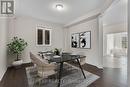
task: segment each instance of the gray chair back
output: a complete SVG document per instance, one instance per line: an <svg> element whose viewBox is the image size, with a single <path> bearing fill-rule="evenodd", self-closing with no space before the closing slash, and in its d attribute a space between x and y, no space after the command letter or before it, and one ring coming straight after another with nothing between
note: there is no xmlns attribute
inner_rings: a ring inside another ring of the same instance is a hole
<svg viewBox="0 0 130 87"><path fill-rule="evenodd" d="M41 58L39 57L41 56L37 56L30 52L30 58L32 62L38 66L42 66L47 64L47 61L46 61Z"/></svg>

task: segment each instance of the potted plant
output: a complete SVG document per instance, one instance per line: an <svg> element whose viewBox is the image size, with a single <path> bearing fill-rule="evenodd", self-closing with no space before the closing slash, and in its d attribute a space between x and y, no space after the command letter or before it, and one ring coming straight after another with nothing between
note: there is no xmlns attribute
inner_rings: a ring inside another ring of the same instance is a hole
<svg viewBox="0 0 130 87"><path fill-rule="evenodd" d="M17 66L22 64L22 60L18 58L20 57L19 56L22 52L27 46L27 42L24 41L24 39L16 37L13 37L12 41L8 44L7 45L10 53L16 55L16 58L14 62L13 61L13 66Z"/></svg>
<svg viewBox="0 0 130 87"><path fill-rule="evenodd" d="M56 48L54 50L54 54L56 55L60 55L60 49Z"/></svg>

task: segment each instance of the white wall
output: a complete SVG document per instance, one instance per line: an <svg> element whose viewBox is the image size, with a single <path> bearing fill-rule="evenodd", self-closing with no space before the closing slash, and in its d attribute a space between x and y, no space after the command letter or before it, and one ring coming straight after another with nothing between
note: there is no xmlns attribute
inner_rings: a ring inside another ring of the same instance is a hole
<svg viewBox="0 0 130 87"><path fill-rule="evenodd" d="M103 33L106 34L114 33L127 32L127 23L118 23L120 24L107 25L103 27Z"/></svg>
<svg viewBox="0 0 130 87"><path fill-rule="evenodd" d="M11 20L10 21L10 27L8 36L9 40L9 42L11 38L15 36L21 37L21 38L25 39L26 42L27 40L28 45L26 49L25 49L23 53L22 58L25 63L30 62L29 52L31 51L36 52L40 51L44 51L45 49L50 50L54 48L63 48L63 27L62 29L61 25L56 24L47 22L45 21L43 21L29 17L20 16L15 18ZM44 46L36 46L36 27L39 26L45 26L51 28L52 28L52 46L49 47L48 45L48 47Z"/></svg>
<svg viewBox="0 0 130 87"><path fill-rule="evenodd" d="M111 51L114 47L114 35L113 34L109 34L108 36L107 34L107 47L106 51L107 49L107 54L109 54L110 56L111 52Z"/></svg>
<svg viewBox="0 0 130 87"><path fill-rule="evenodd" d="M108 6L110 7L104 12L104 18L103 16L104 21L104 25L113 25L123 23L127 23L127 0L114 0L114 2L110 5L112 6Z"/></svg>
<svg viewBox="0 0 130 87"><path fill-rule="evenodd" d="M65 45L67 49L65 49L72 52L81 53L86 56L86 63L88 63L96 66L101 67L99 55L98 51L99 53L99 36L98 32L99 34L99 29L98 29L99 27L98 18L95 19L93 19L89 21L86 21L82 23L77 24L72 26L67 29L65 29L67 33L66 34L65 39L66 37ZM91 49L85 49L75 48L71 48L71 34L74 33L84 32L85 31L91 31Z"/></svg>
<svg viewBox="0 0 130 87"><path fill-rule="evenodd" d="M8 20L6 18L2 18L1 16L0 21L0 50L1 48L0 53L0 80L1 80L3 76L7 69L7 45L6 47L7 43L7 36L8 24Z"/></svg>

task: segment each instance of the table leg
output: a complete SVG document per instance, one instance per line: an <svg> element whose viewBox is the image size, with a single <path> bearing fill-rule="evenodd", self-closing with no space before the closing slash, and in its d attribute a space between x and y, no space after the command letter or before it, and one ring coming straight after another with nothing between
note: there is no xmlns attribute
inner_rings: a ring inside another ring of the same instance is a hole
<svg viewBox="0 0 130 87"><path fill-rule="evenodd" d="M44 55L42 53L42 57L44 60Z"/></svg>
<svg viewBox="0 0 130 87"><path fill-rule="evenodd" d="M63 62L61 62L60 65L59 78L58 87L60 87L61 80L63 67Z"/></svg>
<svg viewBox="0 0 130 87"><path fill-rule="evenodd" d="M86 80L86 77L83 70L81 65L79 61L79 59L77 59L77 61L81 70L84 77Z"/></svg>

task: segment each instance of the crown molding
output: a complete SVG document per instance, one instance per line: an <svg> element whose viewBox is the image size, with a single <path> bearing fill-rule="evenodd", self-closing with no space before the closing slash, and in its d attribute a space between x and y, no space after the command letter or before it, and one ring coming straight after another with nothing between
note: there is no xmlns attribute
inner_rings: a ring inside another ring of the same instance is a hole
<svg viewBox="0 0 130 87"><path fill-rule="evenodd" d="M88 21L97 17L100 15L103 15L104 13L107 9L108 7L109 9L109 7L113 2L114 1L116 0L106 0L106 1L103 6L100 7L95 10L92 11L87 13L87 14L77 18L77 19L74 20L64 25L64 27L69 27L82 22L87 21Z"/></svg>
<svg viewBox="0 0 130 87"><path fill-rule="evenodd" d="M69 23L64 25L64 27L69 27L82 22L88 20L93 19L99 15L100 14L100 10L98 9L99 10L95 10L90 12L86 15L79 17L75 20L70 22Z"/></svg>

